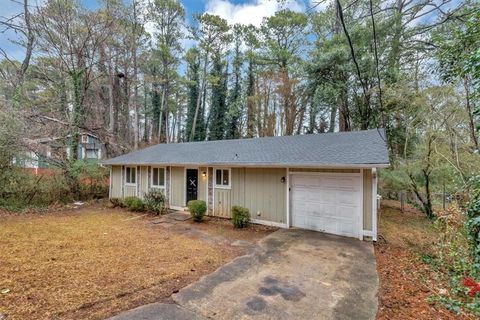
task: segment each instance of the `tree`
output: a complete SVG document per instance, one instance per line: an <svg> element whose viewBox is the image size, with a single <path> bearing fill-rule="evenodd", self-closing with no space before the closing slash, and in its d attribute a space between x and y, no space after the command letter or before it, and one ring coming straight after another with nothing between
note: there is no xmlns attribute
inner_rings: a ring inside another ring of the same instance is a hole
<svg viewBox="0 0 480 320"><path fill-rule="evenodd" d="M299 69L301 59L300 54L307 43L307 24L308 22L306 14L294 12L290 10L282 10L265 20L261 28L262 40L265 44L263 52L261 54L261 61L274 67L277 73L278 83L278 92L280 97L282 108L282 112L284 123L284 135L292 135L296 124L301 106L297 93L301 89L299 88L300 80L292 76Z"/></svg>
<svg viewBox="0 0 480 320"><path fill-rule="evenodd" d="M201 109L202 100L204 100L206 95L207 71L210 60L210 55L213 53L218 54L228 42L230 38L229 31L229 26L226 20L223 19L218 16L205 13L195 17L200 27L192 29L193 38L198 41L201 54L201 60L203 64L200 82L201 80L200 91L197 100L195 112L193 120L190 141L193 141L196 133L198 119L205 116L204 114L200 113ZM203 113L205 110L205 104L203 104Z"/></svg>
<svg viewBox="0 0 480 320"><path fill-rule="evenodd" d="M241 50L242 40L242 25L235 25L233 29L234 47L234 54L232 63L233 67L233 86L230 92L228 102L227 125L225 137L227 139L239 139L241 136L241 126L240 119L242 111L241 104L242 106L242 91L241 84L242 78L241 69L243 62L243 58Z"/></svg>
<svg viewBox="0 0 480 320"><path fill-rule="evenodd" d="M170 111L168 107L170 99L172 80L177 78L177 68L179 64L182 50L180 41L183 37L182 30L185 14L182 4L177 0L156 0L150 3L150 17L155 27L155 35L158 49L157 54L161 64L161 72L160 70L162 91L160 102L160 114L156 113L158 117L158 131L153 134L158 137L161 142L169 142L168 134L169 116Z"/></svg>
<svg viewBox="0 0 480 320"><path fill-rule="evenodd" d="M475 149L480 152L479 136L480 124L478 119L480 116L480 106L478 93L480 90L480 6L477 4L472 7L463 9L467 12L467 20L456 20L441 28L434 38L439 46L437 51L437 55L440 65L441 74L444 80L451 83L460 82L463 87L465 98L465 106L468 116L468 121L470 132L470 136Z"/></svg>
<svg viewBox="0 0 480 320"><path fill-rule="evenodd" d="M209 140L221 140L224 138L225 134L227 110L226 100L227 92L227 80L226 71L224 71L224 64L220 57L217 54L213 59L213 67L211 73L211 84L212 88L211 99L209 129Z"/></svg>

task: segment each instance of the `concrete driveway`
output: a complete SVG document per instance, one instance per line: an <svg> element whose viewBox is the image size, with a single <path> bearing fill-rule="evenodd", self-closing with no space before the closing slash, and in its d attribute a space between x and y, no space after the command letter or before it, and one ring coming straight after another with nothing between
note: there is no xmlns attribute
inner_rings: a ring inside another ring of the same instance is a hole
<svg viewBox="0 0 480 320"><path fill-rule="evenodd" d="M238 258L220 268L213 273L186 287L173 296L174 305L154 304L138 308L114 318L118 320L128 319L200 319L204 318L227 319L374 319L377 311L377 296L378 281L372 244L353 239L319 233L311 231L290 229L277 231L263 239L252 253ZM169 309L169 317L165 318L166 312L155 312L155 310Z"/></svg>

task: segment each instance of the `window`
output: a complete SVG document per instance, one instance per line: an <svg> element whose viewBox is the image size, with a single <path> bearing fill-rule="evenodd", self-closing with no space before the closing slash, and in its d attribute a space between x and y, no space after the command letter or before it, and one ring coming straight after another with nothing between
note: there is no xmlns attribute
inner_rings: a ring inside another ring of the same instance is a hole
<svg viewBox="0 0 480 320"><path fill-rule="evenodd" d="M222 188L230 188L230 169L216 169L215 174L215 187Z"/></svg>
<svg viewBox="0 0 480 320"><path fill-rule="evenodd" d="M154 187L164 187L165 185L165 169L163 168L157 168L153 167L151 173L151 186Z"/></svg>
<svg viewBox="0 0 480 320"><path fill-rule="evenodd" d="M134 167L126 167L126 184L136 184L136 168Z"/></svg>
<svg viewBox="0 0 480 320"><path fill-rule="evenodd" d="M81 142L86 144L87 142L88 144L88 135L82 135L81 138Z"/></svg>

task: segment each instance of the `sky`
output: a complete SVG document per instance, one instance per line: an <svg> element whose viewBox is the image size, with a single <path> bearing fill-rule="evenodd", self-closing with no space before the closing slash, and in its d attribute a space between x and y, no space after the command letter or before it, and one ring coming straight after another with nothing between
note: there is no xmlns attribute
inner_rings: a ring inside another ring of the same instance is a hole
<svg viewBox="0 0 480 320"><path fill-rule="evenodd" d="M312 9L314 3L321 2L321 4L315 7L315 10L321 10L334 0L224 0L180 0L185 7L187 23L191 23L193 14L206 12L218 15L225 19L231 24L237 23L246 24L251 24L259 26L264 17L274 15L276 11L286 8L296 11L304 12ZM25 51L22 46L15 43L19 36L11 30L6 31L0 27L0 48L11 58L19 60L23 59ZM22 4L23 0L0 0L0 18L11 17L22 12ZM79 0L83 6L89 9L94 10L100 6L101 0ZM29 0L31 7L41 6L48 0ZM456 7L462 0L453 0L448 7ZM191 45L191 41L185 40L184 43L187 47ZM435 15L429 15L423 19L434 19ZM136 0L140 2L146 2L150 0ZM133 0L123 0L127 3ZM145 27L149 32L149 26ZM4 58L0 54L0 59Z"/></svg>
<svg viewBox="0 0 480 320"><path fill-rule="evenodd" d="M283 8L288 8L295 11L305 11L311 7L310 1L315 0L283 0L283 4L279 4L278 0L180 0L185 7L187 23L192 21L193 14L206 12L218 15L225 19L230 23L235 23L252 24L258 26L264 17L271 16L277 11ZM25 52L23 47L15 43L19 36L11 30L6 31L0 28L0 48L7 53L10 58L22 60ZM11 17L22 12L21 0L0 0L0 17ZM94 10L100 6L100 1L96 0L79 0L85 7ZM44 5L46 0L29 0L31 7ZM138 0L141 1L149 1L147 0ZM132 0L124 0L127 2Z"/></svg>

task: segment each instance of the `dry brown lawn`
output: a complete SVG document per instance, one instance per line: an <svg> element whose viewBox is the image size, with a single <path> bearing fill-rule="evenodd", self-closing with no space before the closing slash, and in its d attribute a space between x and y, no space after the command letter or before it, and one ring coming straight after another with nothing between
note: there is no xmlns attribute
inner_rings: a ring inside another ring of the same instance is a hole
<svg viewBox="0 0 480 320"><path fill-rule="evenodd" d="M42 215L0 216L0 293L0 313L6 314L9 319L100 319L146 303L167 300L172 293L202 276L213 271L242 252L239 248L208 242L151 224L148 218L130 219L134 214L119 210L91 207L79 210Z"/></svg>

